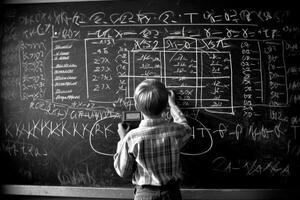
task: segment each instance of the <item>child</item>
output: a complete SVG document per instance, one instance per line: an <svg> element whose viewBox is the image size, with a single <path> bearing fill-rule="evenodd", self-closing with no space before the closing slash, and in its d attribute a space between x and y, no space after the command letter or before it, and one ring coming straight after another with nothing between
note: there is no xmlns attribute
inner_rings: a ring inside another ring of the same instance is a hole
<svg viewBox="0 0 300 200"><path fill-rule="evenodd" d="M147 79L140 83L135 90L134 97L135 105L136 109L142 113L143 119L138 128L132 130L127 133L120 122L118 125L118 132L120 139L114 159L114 166L117 173L122 177L127 177L132 175L132 182L136 185L135 190L135 200L144 199L162 199L166 200L181 199L181 195L179 187L179 182L182 178L180 163L180 150L187 142L191 135L191 129L182 113L175 103L175 96L173 91L168 91L162 83L154 79ZM169 103L170 111L174 121L170 123L161 117L162 112L165 110Z"/></svg>

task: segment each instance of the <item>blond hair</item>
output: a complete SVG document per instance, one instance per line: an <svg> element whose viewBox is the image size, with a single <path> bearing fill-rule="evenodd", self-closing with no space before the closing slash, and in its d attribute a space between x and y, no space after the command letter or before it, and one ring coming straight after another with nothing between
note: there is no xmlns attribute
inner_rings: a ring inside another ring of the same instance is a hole
<svg viewBox="0 0 300 200"><path fill-rule="evenodd" d="M167 107L168 101L168 90L166 89L164 84L159 81L155 79L146 79L137 86L134 93L134 97L135 105L137 110L143 112L145 115L150 116L157 116L161 114L165 109Z"/></svg>

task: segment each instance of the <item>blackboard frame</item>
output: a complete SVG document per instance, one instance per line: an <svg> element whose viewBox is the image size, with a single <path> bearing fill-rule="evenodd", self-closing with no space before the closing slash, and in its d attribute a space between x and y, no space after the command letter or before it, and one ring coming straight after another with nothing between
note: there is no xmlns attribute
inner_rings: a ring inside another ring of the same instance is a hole
<svg viewBox="0 0 300 200"><path fill-rule="evenodd" d="M23 185L4 185L1 189L3 194L9 196L11 195L18 196L29 197L39 197L42 199L51 199L55 198L62 199L66 198L79 199L133 199L133 188L108 188L86 187L57 186ZM293 189L181 189L183 199L193 200L194 199L204 199L208 200L212 199L217 200L224 200L228 199L235 200L235 199L244 200L249 199L253 200L266 199L299 199L300 195L299 190Z"/></svg>

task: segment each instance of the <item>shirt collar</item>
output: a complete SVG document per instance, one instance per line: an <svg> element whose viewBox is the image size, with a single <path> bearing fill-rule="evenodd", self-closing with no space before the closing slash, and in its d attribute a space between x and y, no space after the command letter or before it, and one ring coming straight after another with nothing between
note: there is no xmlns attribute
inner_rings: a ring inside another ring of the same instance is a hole
<svg viewBox="0 0 300 200"><path fill-rule="evenodd" d="M167 122L165 119L161 118L156 118L158 119L144 119L141 121L139 126L142 127L148 127L155 126L163 124Z"/></svg>

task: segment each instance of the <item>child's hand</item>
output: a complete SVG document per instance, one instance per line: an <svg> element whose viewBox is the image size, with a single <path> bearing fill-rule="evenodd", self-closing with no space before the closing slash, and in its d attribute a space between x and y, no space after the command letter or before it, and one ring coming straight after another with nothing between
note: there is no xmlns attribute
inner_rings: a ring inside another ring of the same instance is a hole
<svg viewBox="0 0 300 200"><path fill-rule="evenodd" d="M123 123L118 123L118 132L120 139L123 139L128 131L129 129L129 127L126 129L125 130L122 124Z"/></svg>
<svg viewBox="0 0 300 200"><path fill-rule="evenodd" d="M168 102L170 106L175 105L176 105L175 100L175 94L173 90L169 90Z"/></svg>

